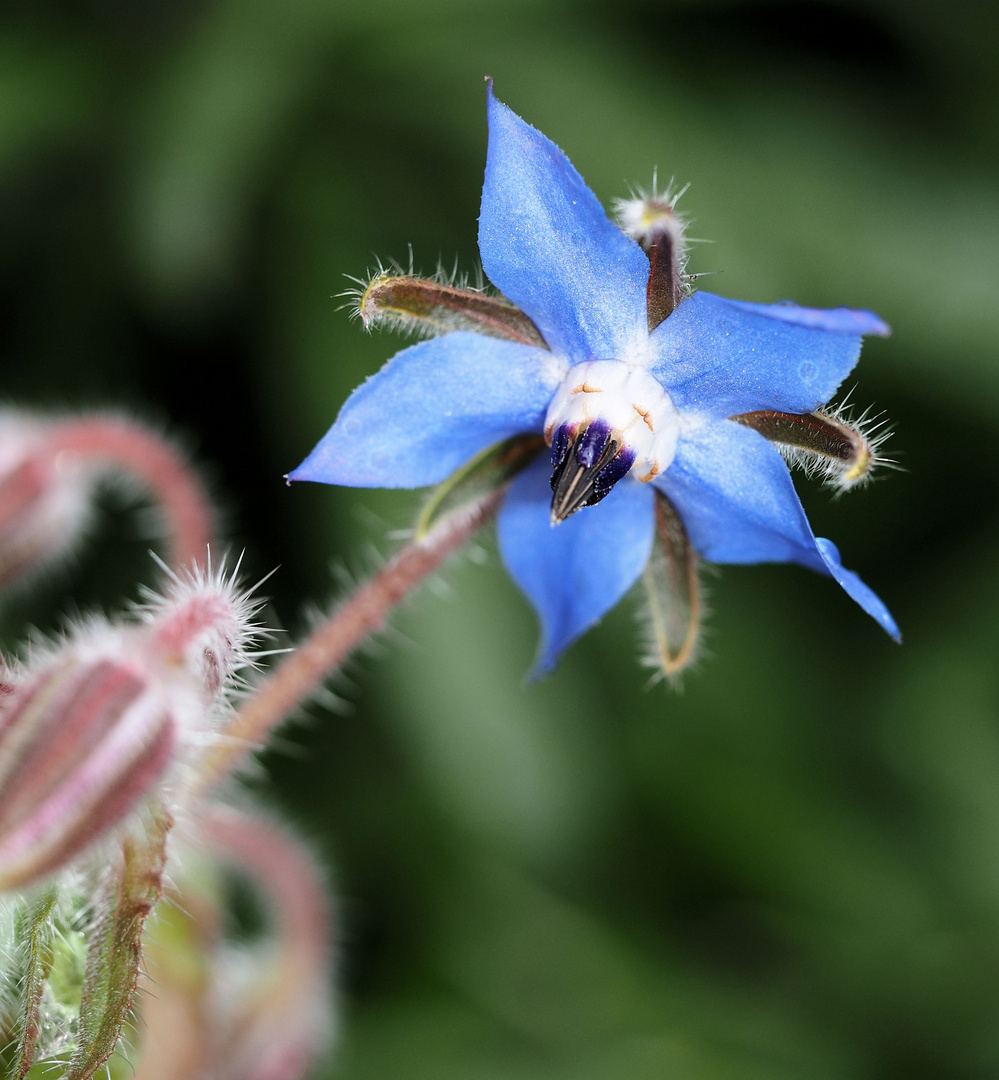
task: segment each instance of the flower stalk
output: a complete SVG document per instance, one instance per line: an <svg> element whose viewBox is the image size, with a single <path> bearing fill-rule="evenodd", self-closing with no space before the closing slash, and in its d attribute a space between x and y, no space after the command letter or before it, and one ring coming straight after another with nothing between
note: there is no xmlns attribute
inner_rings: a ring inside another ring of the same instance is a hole
<svg viewBox="0 0 999 1080"><path fill-rule="evenodd" d="M168 443L140 425L122 418L97 416L68 419L53 425L44 443L44 454L55 466L71 464L99 469L111 468L135 479L149 492L164 516L170 548L170 564L177 568L203 564L213 535L213 515L201 485L182 455Z"/></svg>
<svg viewBox="0 0 999 1080"><path fill-rule="evenodd" d="M367 636L383 627L391 611L452 554L469 540L496 512L506 487L492 489L472 503L443 518L423 536L410 542L327 618L270 673L220 733L220 742L205 754L194 784L194 794L205 794L240 767L248 756L262 747L271 733L322 683Z"/></svg>

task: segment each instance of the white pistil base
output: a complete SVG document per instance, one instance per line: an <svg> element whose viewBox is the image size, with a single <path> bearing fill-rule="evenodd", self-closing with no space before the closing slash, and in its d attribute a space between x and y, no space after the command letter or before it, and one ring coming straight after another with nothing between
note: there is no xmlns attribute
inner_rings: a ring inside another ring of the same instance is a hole
<svg viewBox="0 0 999 1080"><path fill-rule="evenodd" d="M568 372L550 404L545 420L545 437L550 444L554 433L564 423L583 426L599 419L608 425L617 439L634 452L636 458L630 472L638 480L646 482L667 469L675 455L679 431L679 414L667 392L647 371L616 360L596 360L573 366Z"/></svg>

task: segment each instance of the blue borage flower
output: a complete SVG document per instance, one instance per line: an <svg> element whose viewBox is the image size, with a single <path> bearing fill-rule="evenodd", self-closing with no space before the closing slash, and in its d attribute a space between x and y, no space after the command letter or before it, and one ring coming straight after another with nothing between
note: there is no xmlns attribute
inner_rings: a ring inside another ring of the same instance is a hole
<svg viewBox="0 0 999 1080"><path fill-rule="evenodd" d="M490 84L488 153L479 224L479 244L484 270L503 297L384 272L361 294L360 313L369 321L386 313L444 335L406 348L352 394L333 426L290 479L367 487L412 488L435 484L495 443L520 435L543 433L553 453L537 457L513 479L498 515L498 541L504 564L537 611L543 629L537 671L551 670L563 650L617 602L648 566L658 532L673 563L695 552L716 563L794 562L830 576L897 641L899 630L884 604L854 573L843 568L835 545L813 535L780 452L773 444L832 462L845 487L866 473L875 456L863 433L822 410L859 357L861 334L887 335L888 327L871 312L738 302L691 289L683 274L681 226L668 196L637 200L625 207L621 227L613 223L567 158L553 143L494 98Z"/></svg>

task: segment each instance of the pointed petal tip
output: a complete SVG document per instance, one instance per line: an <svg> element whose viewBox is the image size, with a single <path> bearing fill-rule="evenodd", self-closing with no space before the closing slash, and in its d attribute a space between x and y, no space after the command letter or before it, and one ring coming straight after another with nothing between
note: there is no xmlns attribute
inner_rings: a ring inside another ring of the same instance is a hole
<svg viewBox="0 0 999 1080"><path fill-rule="evenodd" d="M574 166L556 144L498 99L489 88L488 95L488 149L479 222L479 246L484 272L495 287L530 318L552 352L576 362L594 357L618 355L638 338L647 338L646 289L650 262L640 247L614 224Z"/></svg>
<svg viewBox="0 0 999 1080"><path fill-rule="evenodd" d="M310 482L331 483L316 474L314 469L308 468L312 455L310 455L297 467L283 476L286 486L290 486L292 482Z"/></svg>
<svg viewBox="0 0 999 1080"><path fill-rule="evenodd" d="M557 666L560 654L543 646L538 657L526 677L526 683L531 684L537 683L554 672Z"/></svg>
<svg viewBox="0 0 999 1080"><path fill-rule="evenodd" d="M901 633L894 619L883 602L861 579L858 575L842 566L838 549L832 541L824 538L816 538L816 546L829 573L856 603L874 619L897 644L903 643Z"/></svg>
<svg viewBox="0 0 999 1080"><path fill-rule="evenodd" d="M636 582L648 560L652 545L653 523L652 494L649 486L629 481L618 486L600 506L588 508L555 528L551 527L549 463L541 457L514 480L497 519L497 537L502 558L515 583L527 597L541 622L542 640L532 672L532 679L552 671L564 650L602 618Z"/></svg>

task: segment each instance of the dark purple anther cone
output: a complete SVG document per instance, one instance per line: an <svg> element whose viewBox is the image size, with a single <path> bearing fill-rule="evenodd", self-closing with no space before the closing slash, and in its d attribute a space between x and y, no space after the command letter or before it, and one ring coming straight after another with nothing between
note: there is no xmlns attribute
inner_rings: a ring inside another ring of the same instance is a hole
<svg viewBox="0 0 999 1080"><path fill-rule="evenodd" d="M599 460L605 449L611 433L610 427L603 420L594 420L583 431L576 442L576 457L580 465L586 468L593 468Z"/></svg>
<svg viewBox="0 0 999 1080"><path fill-rule="evenodd" d="M591 506L603 499L618 481L626 475L634 462L635 456L632 450L623 446L603 420L596 420L580 430L564 423L553 438L552 459L554 467L551 482L552 491L551 518L553 524L557 524L584 507Z"/></svg>

